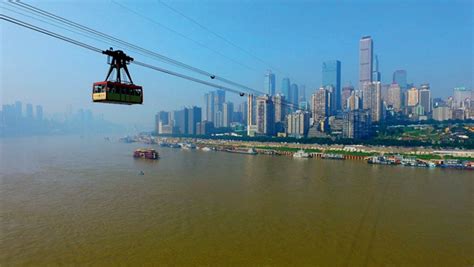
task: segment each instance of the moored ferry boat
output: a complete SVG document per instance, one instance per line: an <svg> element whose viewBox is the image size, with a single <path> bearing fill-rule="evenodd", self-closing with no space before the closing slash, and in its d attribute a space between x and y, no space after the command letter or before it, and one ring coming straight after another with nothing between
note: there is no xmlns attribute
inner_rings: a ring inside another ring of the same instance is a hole
<svg viewBox="0 0 474 267"><path fill-rule="evenodd" d="M136 150L135 150L133 155L135 159L136 158L142 158L156 160L159 158L159 154L156 150L152 149L138 149Z"/></svg>
<svg viewBox="0 0 474 267"><path fill-rule="evenodd" d="M225 151L232 153L248 154L252 155L256 155L257 153L255 149L253 148L247 149L241 148L238 148L234 149L226 149Z"/></svg>
<svg viewBox="0 0 474 267"><path fill-rule="evenodd" d="M326 159L330 159L345 160L344 155L340 154L333 154L329 153L325 153L321 155L321 158Z"/></svg>
<svg viewBox="0 0 474 267"><path fill-rule="evenodd" d="M310 158L310 154L306 152L303 150L299 150L293 154L293 157L296 158Z"/></svg>

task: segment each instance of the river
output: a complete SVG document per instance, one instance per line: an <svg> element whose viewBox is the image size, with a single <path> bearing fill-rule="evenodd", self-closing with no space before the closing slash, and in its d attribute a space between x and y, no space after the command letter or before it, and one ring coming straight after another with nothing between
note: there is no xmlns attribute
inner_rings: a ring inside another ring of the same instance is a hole
<svg viewBox="0 0 474 267"><path fill-rule="evenodd" d="M474 262L474 177L470 171L373 165L360 161L345 161L314 159L294 159L286 156L250 155L155 147L162 157L159 161L137 160L131 156L134 149L148 145L107 142L101 137L56 136L0 139L1 266L63 264L94 265L139 265L150 263L165 265L272 265L370 266L393 265L442 266L471 266Z"/></svg>

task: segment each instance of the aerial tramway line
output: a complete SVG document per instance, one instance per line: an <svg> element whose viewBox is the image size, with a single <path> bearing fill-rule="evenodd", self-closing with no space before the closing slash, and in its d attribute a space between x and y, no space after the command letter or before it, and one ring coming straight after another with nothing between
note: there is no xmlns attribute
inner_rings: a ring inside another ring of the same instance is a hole
<svg viewBox="0 0 474 267"><path fill-rule="evenodd" d="M101 53L108 55L108 63L111 65L104 81L96 82L93 85L92 98L93 102L133 105L134 104L143 104L143 91L142 87L134 84L128 70L127 65L134 59L120 50L114 50L111 48ZM115 80L109 80L111 79L115 70ZM123 69L125 76L123 80L121 75Z"/></svg>
<svg viewBox="0 0 474 267"><path fill-rule="evenodd" d="M66 30L79 34L82 34L70 28L75 28L83 32L94 35L93 39L100 38L101 41L112 42L120 46L128 47L140 54L149 56L206 76L212 80L218 80L241 88L250 92L246 92L218 84L212 83L163 68L137 61L120 50L109 49L104 51L96 47L25 22L0 13L0 19L35 31L57 39L62 40L89 50L107 55L109 67L105 80L93 83L92 92L92 101L99 103L122 104L128 105L139 104L143 104L143 90L142 86L134 84L127 66L132 63L147 68L191 81L212 87L235 93L241 96L249 95L253 97L253 93L262 94L262 92L223 78L202 70L159 54L129 43L58 16L29 5L19 2L13 2L14 4L26 6L31 10L27 13L36 12L42 15L47 15L47 19L52 20L70 29ZM285 101L281 104L297 110L300 109L297 105ZM25 16L29 16L15 11L14 12Z"/></svg>

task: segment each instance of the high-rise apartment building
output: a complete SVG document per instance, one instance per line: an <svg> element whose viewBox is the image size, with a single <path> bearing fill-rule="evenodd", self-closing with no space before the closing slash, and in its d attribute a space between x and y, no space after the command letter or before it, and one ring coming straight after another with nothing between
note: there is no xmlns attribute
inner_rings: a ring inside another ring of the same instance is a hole
<svg viewBox="0 0 474 267"><path fill-rule="evenodd" d="M187 134L189 133L188 130L189 123L188 118L189 113L187 108L183 108L182 110L174 111L174 126L177 127L177 132L178 130L179 134Z"/></svg>
<svg viewBox="0 0 474 267"><path fill-rule="evenodd" d="M348 97L347 104L347 110L351 111L355 110L362 109L362 102L361 98L357 95L355 91L354 90L349 98Z"/></svg>
<svg viewBox="0 0 474 267"><path fill-rule="evenodd" d="M287 108L285 104L285 96L281 95L282 94L278 94L274 96L273 95L272 99L274 107L275 119L274 118L275 123L279 122L283 122L285 118Z"/></svg>
<svg viewBox="0 0 474 267"><path fill-rule="evenodd" d="M472 90L465 87L455 87L453 91L453 108L459 108L463 107L464 102L466 102L466 99L473 99L473 95Z"/></svg>
<svg viewBox="0 0 474 267"><path fill-rule="evenodd" d="M312 116L314 121L316 122L325 118L329 116L330 108L330 92L324 88L322 87L314 92L312 96L311 104Z"/></svg>
<svg viewBox="0 0 474 267"><path fill-rule="evenodd" d="M381 94L381 82L373 82L371 83L365 83L363 87L363 100L362 98L363 105L363 109L368 109L371 113L371 118L372 122L376 123L380 122L383 118Z"/></svg>
<svg viewBox="0 0 474 267"><path fill-rule="evenodd" d="M254 115L254 102L255 100L254 95L250 94L249 94L246 101L247 105L247 120L246 118L247 124L247 134L248 136L252 136L254 133L255 118Z"/></svg>
<svg viewBox="0 0 474 267"><path fill-rule="evenodd" d="M205 94L204 98L205 102L205 120L212 122L214 121L215 107L215 101L216 97L215 96L215 92L210 92L206 94Z"/></svg>
<svg viewBox="0 0 474 267"><path fill-rule="evenodd" d="M422 84L420 87L418 99L419 104L422 106L425 114L430 114L431 112L431 93L429 84Z"/></svg>
<svg viewBox="0 0 474 267"><path fill-rule="evenodd" d="M169 125L169 112L163 111L159 111L155 116L155 129L156 133L161 134L163 134L162 127L165 125Z"/></svg>
<svg viewBox="0 0 474 267"><path fill-rule="evenodd" d="M406 96L407 106L412 107L416 106L418 104L419 100L419 93L417 88L414 87L410 89L406 92L407 98Z"/></svg>
<svg viewBox="0 0 474 267"><path fill-rule="evenodd" d="M306 136L309 130L310 122L310 113L305 111L304 111L299 110L293 113L292 113L287 116L287 134L292 137L301 138Z"/></svg>
<svg viewBox="0 0 474 267"><path fill-rule="evenodd" d="M351 85L347 85L349 86L345 86L342 88L341 99L341 104L342 110L346 110L348 108L347 103L347 101L352 94L353 90L354 92L354 87Z"/></svg>
<svg viewBox="0 0 474 267"><path fill-rule="evenodd" d="M322 86L324 87L328 86L332 86L334 91L333 94L335 104L333 109L337 110L341 109L341 62L337 60L331 60L323 62L322 67Z"/></svg>
<svg viewBox="0 0 474 267"><path fill-rule="evenodd" d="M401 88L398 84L394 83L393 83L388 87L387 97L386 101L387 105L392 107L394 111L398 112L401 111L402 105L402 93Z"/></svg>
<svg viewBox="0 0 474 267"><path fill-rule="evenodd" d="M344 138L357 139L364 139L370 137L372 120L371 122L371 111L362 109L357 110L349 111L343 114L343 121L342 134Z"/></svg>
<svg viewBox="0 0 474 267"><path fill-rule="evenodd" d="M433 116L432 116L434 120L439 121L449 120L452 119L452 115L453 113L451 109L449 107L445 106L439 106L433 109Z"/></svg>
<svg viewBox="0 0 474 267"><path fill-rule="evenodd" d="M365 36L360 39L359 56L359 89L362 89L364 84L372 82L373 64L373 39L369 36Z"/></svg>
<svg viewBox="0 0 474 267"><path fill-rule="evenodd" d="M197 128L197 124L202 121L201 118L202 118L201 113L202 115L202 109L199 107L194 106L192 107L187 109L188 117L187 115L188 122L187 133L185 134L196 135L198 131Z"/></svg>
<svg viewBox="0 0 474 267"><path fill-rule="evenodd" d="M256 131L258 134L267 135L269 136L274 135L274 117L275 119L274 110L274 106L271 97L267 95L263 95L256 98L257 105L256 110Z"/></svg>
<svg viewBox="0 0 474 267"><path fill-rule="evenodd" d="M223 105L223 127L230 127L232 122L233 117L234 107L232 102L225 102Z"/></svg>

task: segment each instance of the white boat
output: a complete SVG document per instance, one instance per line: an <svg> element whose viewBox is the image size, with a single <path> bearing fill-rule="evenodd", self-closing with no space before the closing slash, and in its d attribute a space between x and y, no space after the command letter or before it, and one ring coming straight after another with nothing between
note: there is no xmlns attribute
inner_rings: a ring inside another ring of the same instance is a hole
<svg viewBox="0 0 474 267"><path fill-rule="evenodd" d="M206 151L212 151L212 149L208 147L204 147L200 150L208 152Z"/></svg>
<svg viewBox="0 0 474 267"><path fill-rule="evenodd" d="M196 147L194 144L190 143L183 143L185 144L180 144L182 149L195 149Z"/></svg>
<svg viewBox="0 0 474 267"><path fill-rule="evenodd" d="M310 156L311 155L303 150L299 150L293 154L293 157L296 158L309 158Z"/></svg>

